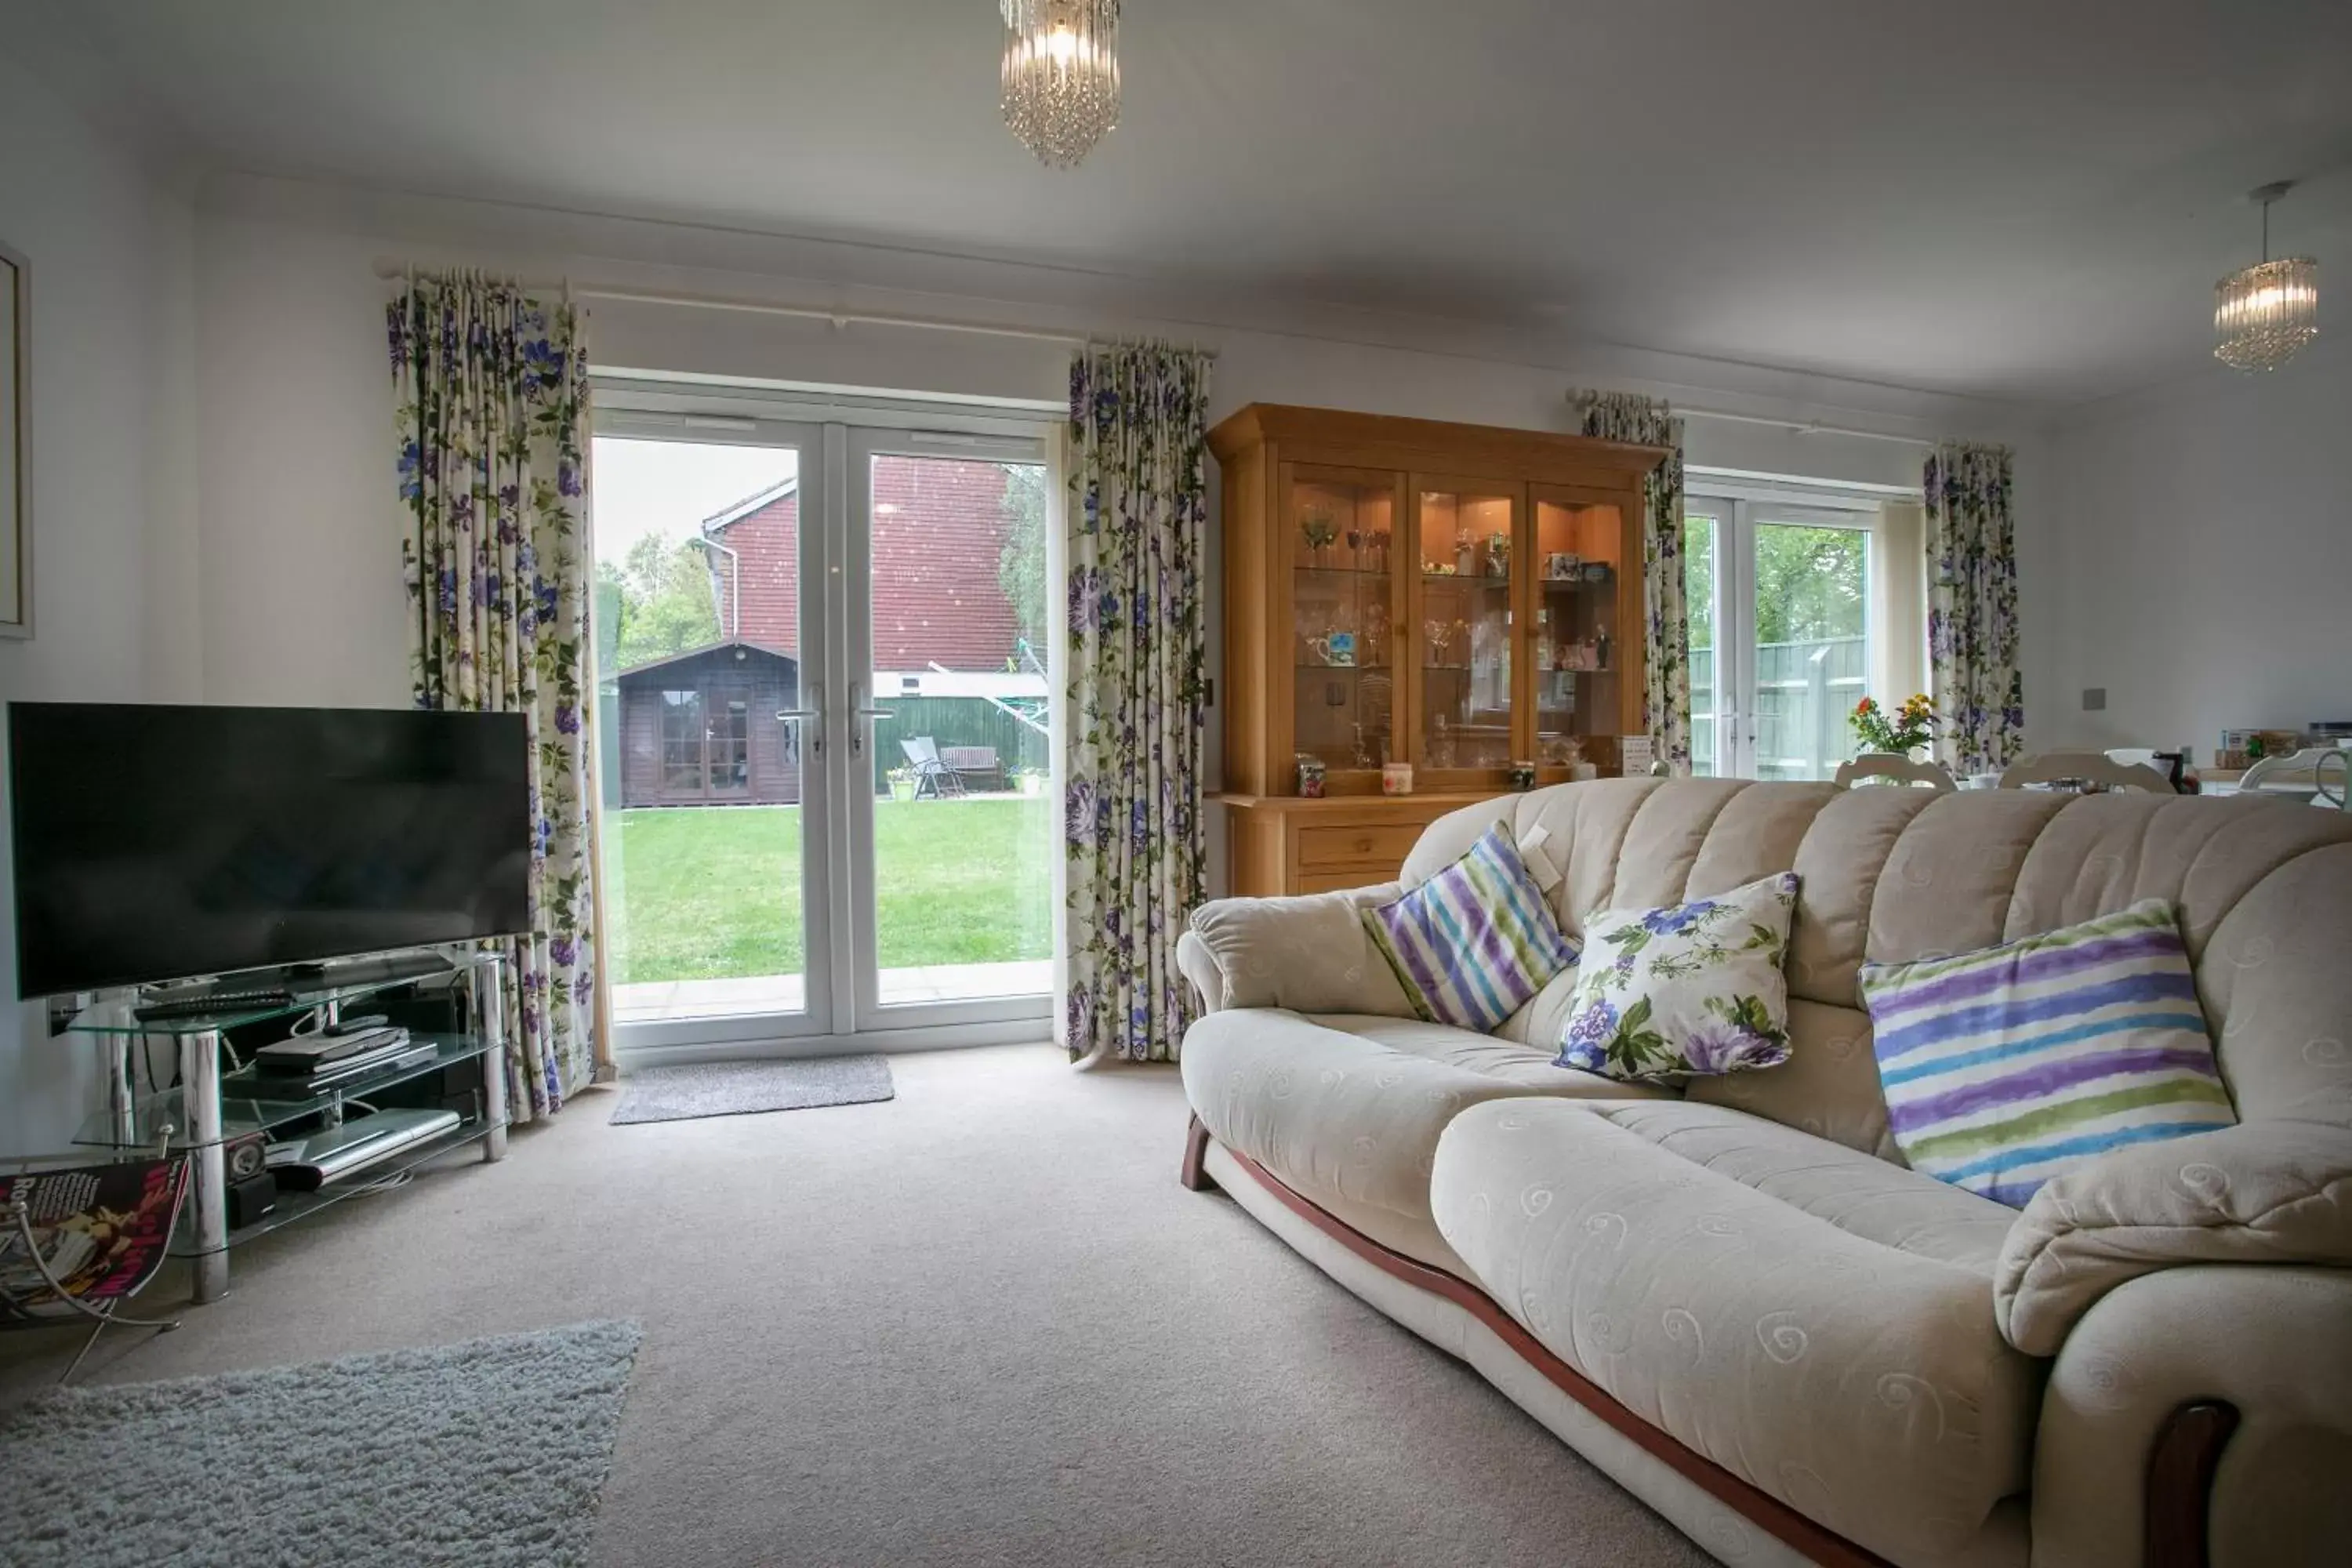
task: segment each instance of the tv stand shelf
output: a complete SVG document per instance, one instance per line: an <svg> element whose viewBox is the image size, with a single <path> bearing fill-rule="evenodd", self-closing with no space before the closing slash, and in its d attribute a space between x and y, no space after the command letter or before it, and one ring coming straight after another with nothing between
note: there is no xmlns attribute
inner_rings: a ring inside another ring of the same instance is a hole
<svg viewBox="0 0 2352 1568"><path fill-rule="evenodd" d="M226 1233L226 1244L232 1247L272 1232L361 1194L382 1183L424 1166L447 1153L503 1131L503 1126L476 1118L463 1122L433 1139L404 1149L346 1180L311 1191L280 1191L274 1210L253 1224ZM170 1256L193 1259L203 1257L185 1241L176 1239Z"/></svg>
<svg viewBox="0 0 2352 1568"><path fill-rule="evenodd" d="M165 1142L191 1163L190 1189L173 1254L193 1262L194 1300L201 1304L219 1299L227 1290L227 1249L236 1243L268 1233L462 1147L479 1142L486 1163L504 1158L508 1120L504 1055L503 957L495 952L448 953L446 966L424 973L366 973L363 978L337 984L331 973L312 984L296 980L289 1003L141 1022L132 1014L139 1001L121 994L82 1012L70 1029L99 1040L106 1056L107 1107L79 1130L73 1142L89 1146L153 1149ZM482 1084L472 1114L430 1140L405 1147L314 1192L280 1192L275 1210L256 1223L232 1233L227 1225L226 1144L315 1118L339 1124L345 1106L426 1074L478 1059L483 1061ZM223 1071L226 1030L283 1017L289 1026L315 1011L331 1020L350 1005L392 989L424 983L461 984L471 1029L456 1033L419 1032L414 1038L436 1046L432 1058L366 1073L327 1089L299 1092L252 1068ZM166 1090L138 1094L135 1073L151 1066L148 1049L159 1037L173 1042L178 1083Z"/></svg>
<svg viewBox="0 0 2352 1568"><path fill-rule="evenodd" d="M412 1039L436 1047L433 1058L365 1075L316 1093L298 1093L250 1068L220 1076L220 1131L215 1142L226 1142L324 1114L336 1116L347 1102L366 1102L371 1096L406 1080L480 1058L489 1047L482 1036L418 1033ZM168 1148L177 1153L199 1147L186 1131L193 1125L184 1089L176 1088L131 1100L127 1124L111 1110L93 1114L78 1131L72 1142L82 1146L156 1148L170 1130Z"/></svg>

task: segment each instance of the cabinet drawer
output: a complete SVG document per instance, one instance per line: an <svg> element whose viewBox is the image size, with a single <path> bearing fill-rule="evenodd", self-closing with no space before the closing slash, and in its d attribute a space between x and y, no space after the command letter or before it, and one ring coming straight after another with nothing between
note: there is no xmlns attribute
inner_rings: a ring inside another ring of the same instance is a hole
<svg viewBox="0 0 2352 1568"><path fill-rule="evenodd" d="M1380 870L1356 869L1334 869L1303 872L1293 878L1286 892L1297 895L1351 890L1392 880L1395 874L1394 867Z"/></svg>
<svg viewBox="0 0 2352 1568"><path fill-rule="evenodd" d="M1350 826L1323 825L1297 828L1296 863L1301 868L1361 866L1378 868L1391 873L1400 866L1423 831L1418 824Z"/></svg>

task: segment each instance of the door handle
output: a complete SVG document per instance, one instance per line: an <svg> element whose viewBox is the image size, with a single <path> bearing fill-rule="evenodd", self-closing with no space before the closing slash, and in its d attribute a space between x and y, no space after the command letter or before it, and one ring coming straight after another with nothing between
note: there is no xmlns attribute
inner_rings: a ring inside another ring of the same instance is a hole
<svg viewBox="0 0 2352 1568"><path fill-rule="evenodd" d="M886 710L867 704L863 682L853 682L850 687L851 742L853 757L863 757L866 729L858 720L882 720L892 716Z"/></svg>
<svg viewBox="0 0 2352 1568"><path fill-rule="evenodd" d="M780 721L794 721L809 725L808 746L813 756L821 757L823 749L822 710L809 708L791 709L778 711L777 717Z"/></svg>

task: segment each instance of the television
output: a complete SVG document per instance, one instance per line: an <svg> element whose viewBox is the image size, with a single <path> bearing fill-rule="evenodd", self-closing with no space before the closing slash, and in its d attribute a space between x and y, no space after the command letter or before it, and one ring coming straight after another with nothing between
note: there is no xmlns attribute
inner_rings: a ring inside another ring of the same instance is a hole
<svg viewBox="0 0 2352 1568"><path fill-rule="evenodd" d="M520 714L42 702L10 703L7 728L18 994L31 997L312 963L357 954L525 931L531 840L526 724Z"/></svg>

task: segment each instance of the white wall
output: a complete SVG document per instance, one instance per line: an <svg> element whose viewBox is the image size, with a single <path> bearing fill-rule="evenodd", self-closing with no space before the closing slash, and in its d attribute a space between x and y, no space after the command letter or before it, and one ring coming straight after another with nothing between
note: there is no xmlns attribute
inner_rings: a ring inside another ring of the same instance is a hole
<svg viewBox="0 0 2352 1568"><path fill-rule="evenodd" d="M186 414L191 385L190 208L37 75L0 58L0 236L30 260L35 638L0 644L0 699L193 700L202 689L193 642L196 483ZM0 1154L61 1148L84 1107L90 1080L84 1044L47 1038L37 1007L0 1000ZM0 853L0 999L15 997L14 925L5 853Z"/></svg>
<svg viewBox="0 0 2352 1568"><path fill-rule="evenodd" d="M1286 402L1536 428L1569 428L1568 388L1590 384L1661 392L1688 403L1793 419L1867 417L1895 433L2010 436L2009 411L1978 403L1623 350L1562 350L1433 323L1342 315L1271 321L1244 301L1181 297L1152 286L757 236L406 197L278 180L226 178L199 200L195 256L204 417L202 631L206 700L393 703L405 699L397 516L390 499L391 391L382 344L380 261L478 265L523 276L1100 334L1153 332L1217 349L1213 418L1253 401ZM1055 401L1066 393L1066 345L592 299L592 355L602 368ZM1916 483L1921 450L1897 444L1701 420L1690 425L1689 460L1696 464L1879 482Z"/></svg>
<svg viewBox="0 0 2352 1568"><path fill-rule="evenodd" d="M2094 406L2057 431L2051 447L2056 497L2053 704L2036 715L2037 744L2192 745L2209 760L2224 727L2301 728L2313 721L2352 718L2352 489L2347 489L2347 439L2352 437L2352 348L2338 332L2270 375L2250 378L2220 367L2156 393ZM2081 690L2104 686L2105 711L2082 711Z"/></svg>

